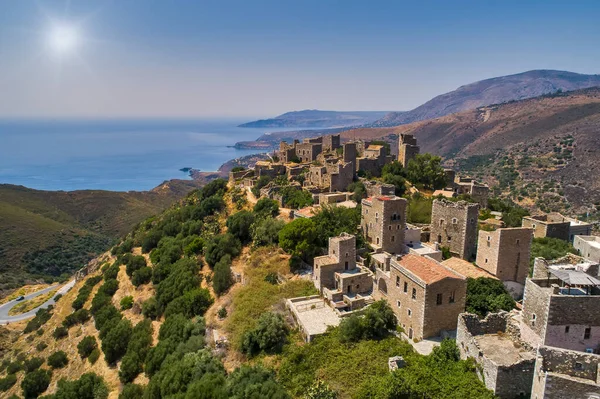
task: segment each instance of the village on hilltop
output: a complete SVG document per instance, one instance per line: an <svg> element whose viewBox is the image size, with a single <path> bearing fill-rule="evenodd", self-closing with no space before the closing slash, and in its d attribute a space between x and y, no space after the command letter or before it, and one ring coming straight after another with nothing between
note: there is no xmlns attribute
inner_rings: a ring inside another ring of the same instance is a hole
<svg viewBox="0 0 600 399"><path fill-rule="evenodd" d="M478 374L488 388L501 398L530 397L535 398L549 397L598 398L600 354L600 238L591 235L593 225L558 214L543 214L521 217L521 227L505 227L500 212L487 212L491 217L484 220L480 217L488 205L489 187L451 169L444 170L445 186L424 194L433 197L430 224L409 224L407 218L408 200L398 195L395 184L387 184L379 179L385 166L394 162L405 168L421 154L415 136L404 134L399 137L398 154L391 154L387 142L341 141L339 134L281 144L269 161L259 161L252 169L235 170L230 173L230 183L245 189L249 194L276 200L282 208L289 208L289 218L310 218L323 206L361 207L360 237L345 233L329 239L328 254L314 258L311 277L319 295L287 299L287 306L307 341L339 324L342 319L383 298L393 310L404 337L420 352L427 353L445 337L455 338L462 358L473 358L478 365ZM501 281L518 305L510 312L491 313L482 319L465 311L467 278L485 277ZM550 237L573 243L581 256L572 254L556 260L536 259L530 272L531 245L533 238ZM360 195L347 189L358 182L363 184L365 192ZM299 194L307 201L289 201ZM406 189L411 193L420 192L416 186ZM402 367L401 359L397 360L394 367Z"/></svg>

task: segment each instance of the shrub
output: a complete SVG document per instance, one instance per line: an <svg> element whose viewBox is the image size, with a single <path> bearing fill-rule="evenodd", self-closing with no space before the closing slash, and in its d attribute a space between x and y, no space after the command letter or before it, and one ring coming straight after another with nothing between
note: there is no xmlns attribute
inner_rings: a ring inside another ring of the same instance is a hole
<svg viewBox="0 0 600 399"><path fill-rule="evenodd" d="M267 312L262 314L259 319L256 328L245 333L242 346L242 351L248 355L253 356L263 351L269 353L275 353L281 350L286 341L289 330L282 316L271 312Z"/></svg>
<svg viewBox="0 0 600 399"><path fill-rule="evenodd" d="M105 281L112 280L116 279L120 270L120 268L118 262L115 262L104 271L103 277Z"/></svg>
<svg viewBox="0 0 600 399"><path fill-rule="evenodd" d="M233 279L231 269L231 257L228 255L224 255L221 259L214 267L214 271L212 280L213 282L213 288L216 294L220 296L220 295L228 290L233 283Z"/></svg>
<svg viewBox="0 0 600 399"><path fill-rule="evenodd" d="M100 356L100 350L98 349L94 349L90 354L88 357L88 360L92 365L96 363Z"/></svg>
<svg viewBox="0 0 600 399"><path fill-rule="evenodd" d="M153 320L157 318L158 316L158 304L155 298L156 297L152 297L142 303L142 313L144 316Z"/></svg>
<svg viewBox="0 0 600 399"><path fill-rule="evenodd" d="M59 326L54 330L52 334L55 339L58 340L68 336L68 330L67 328L63 326Z"/></svg>
<svg viewBox="0 0 600 399"><path fill-rule="evenodd" d="M38 369L25 375L24 379L21 383L21 387L23 391L24 398L27 399L37 398L41 394L47 389L50 383L52 374L51 370Z"/></svg>
<svg viewBox="0 0 600 399"><path fill-rule="evenodd" d="M285 225L285 222L271 217L265 217L267 218L260 219L255 222L252 227L251 232L252 239L254 246L260 246L277 245L279 238L279 233Z"/></svg>
<svg viewBox="0 0 600 399"><path fill-rule="evenodd" d="M0 379L0 391L4 392L8 390L17 383L17 378L15 374L9 374L5 377Z"/></svg>
<svg viewBox="0 0 600 399"><path fill-rule="evenodd" d="M232 215L228 218L226 224L229 232L236 237L243 243L249 242L251 238L250 234L250 230L255 218L253 213L248 211L243 210Z"/></svg>
<svg viewBox="0 0 600 399"><path fill-rule="evenodd" d="M22 370L24 366L22 361L17 361L19 360L15 361L14 361L8 364L6 370L7 370L7 374L14 374Z"/></svg>
<svg viewBox="0 0 600 399"><path fill-rule="evenodd" d="M123 388L122 392L119 395L118 399L135 399L142 398L144 395L144 386L137 384L126 384Z"/></svg>
<svg viewBox="0 0 600 399"><path fill-rule="evenodd" d="M122 382L125 383L133 381L143 369L143 363L149 349L152 344L152 325L150 319L145 319L136 325L133 329L126 353L122 360L119 372L119 377Z"/></svg>
<svg viewBox="0 0 600 399"><path fill-rule="evenodd" d="M279 234L279 244L282 249L289 253L306 259L315 255L319 249L319 240L320 236L315 223L312 219L301 218L303 219L297 219L285 225Z"/></svg>
<svg viewBox="0 0 600 399"><path fill-rule="evenodd" d="M108 396L108 389L103 378L93 373L82 374L78 380L69 381L62 379L58 382L58 388L54 397L57 399L106 399Z"/></svg>
<svg viewBox="0 0 600 399"><path fill-rule="evenodd" d="M286 391L285 388L276 381L274 372L261 366L251 366L243 365L231 374L228 379L228 396L231 398L247 398L249 392L252 392L252 397L261 398L286 399L290 397Z"/></svg>
<svg viewBox="0 0 600 399"><path fill-rule="evenodd" d="M63 351L57 351L49 356L47 360L49 367L50 365L53 369L65 367L68 363L68 361L67 354Z"/></svg>
<svg viewBox="0 0 600 399"><path fill-rule="evenodd" d="M51 317L53 309L53 306L49 306L49 307L45 309L41 309L36 312L36 316L28 322L24 330L26 334L37 330L48 321Z"/></svg>
<svg viewBox="0 0 600 399"><path fill-rule="evenodd" d="M220 319L222 319L226 318L228 313L226 308L224 307L222 307L218 310L217 315Z"/></svg>
<svg viewBox="0 0 600 399"><path fill-rule="evenodd" d="M105 281L103 285L99 288L99 292L101 292L105 294L110 297L111 297L115 294L118 289L119 284L115 277L114 279L109 279Z"/></svg>
<svg viewBox="0 0 600 399"><path fill-rule="evenodd" d="M125 310L130 309L133 307L134 301L132 296L126 296L122 298L120 302L121 310Z"/></svg>
<svg viewBox="0 0 600 399"><path fill-rule="evenodd" d="M36 345L36 350L40 352L46 349L48 346L45 342L41 342Z"/></svg>
<svg viewBox="0 0 600 399"><path fill-rule="evenodd" d="M137 256L133 256L129 258L126 264L126 272L128 276L132 277L133 273L138 270L142 268L147 266L147 264L146 260L144 256L139 255Z"/></svg>
<svg viewBox="0 0 600 399"><path fill-rule="evenodd" d="M91 316L87 309L80 309L70 314L63 319L63 327L69 328L77 324L83 324L89 320L90 320Z"/></svg>
<svg viewBox="0 0 600 399"><path fill-rule="evenodd" d="M515 302L506 289L501 281L496 279L480 277L476 279L471 278L467 278L466 312L477 314L482 317L491 312L496 312L500 310L504 310L509 311L515 307Z"/></svg>
<svg viewBox="0 0 600 399"><path fill-rule="evenodd" d="M181 314L189 318L204 315L207 309L212 305L213 301L209 291L206 289L200 288L196 288L175 299L166 306L165 313L165 318L175 314Z"/></svg>
<svg viewBox="0 0 600 399"><path fill-rule="evenodd" d="M152 268L146 266L139 269L134 272L133 273L131 280L132 284L137 287L141 285L146 284L150 282L152 278Z"/></svg>
<svg viewBox="0 0 600 399"><path fill-rule="evenodd" d="M395 330L397 326L397 320L392 310L386 302L382 300L374 303L364 311L363 317L356 314L342 320L340 324L340 340L343 342L355 342L364 339L382 339L389 335L390 330Z"/></svg>
<svg viewBox="0 0 600 399"><path fill-rule="evenodd" d="M131 336L132 330L131 322L126 319L121 319L114 327L110 329L106 335L102 340L102 350L105 354L105 358L108 364L113 364L125 354Z"/></svg>
<svg viewBox="0 0 600 399"><path fill-rule="evenodd" d="M94 350L98 347L96 339L92 336L86 336L81 340L77 346L78 352L81 357L81 358L85 358L89 356L92 352Z"/></svg>
<svg viewBox="0 0 600 399"><path fill-rule="evenodd" d="M29 373L34 371L41 367L41 366L44 362L44 359L37 357L33 357L33 358L25 360L23 365L26 373Z"/></svg>
<svg viewBox="0 0 600 399"><path fill-rule="evenodd" d="M236 237L229 233L225 234L217 235L207 242L205 249L205 258L207 263L212 267L225 255L229 255L233 258L239 255L241 251L241 242Z"/></svg>
<svg viewBox="0 0 600 399"><path fill-rule="evenodd" d="M253 211L257 217L262 218L272 217L273 219L279 215L279 206L277 201L266 198L260 198L254 206Z"/></svg>

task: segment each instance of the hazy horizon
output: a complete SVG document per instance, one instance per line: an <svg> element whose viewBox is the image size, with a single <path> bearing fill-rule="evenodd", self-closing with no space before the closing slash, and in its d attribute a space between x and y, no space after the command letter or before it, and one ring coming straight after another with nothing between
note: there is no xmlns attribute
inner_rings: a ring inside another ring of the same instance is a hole
<svg viewBox="0 0 600 399"><path fill-rule="evenodd" d="M500 3L465 1L455 3L432 1L422 5L404 2L312 1L293 3L273 1L169 2L138 0L124 2L18 1L0 0L0 118L21 119L122 119L267 118L290 111L310 109L349 111L407 111L438 95L479 80L537 69L554 69L596 75L600 59L597 46L600 33L593 9L600 11L600 3L589 1L573 3L508 1ZM76 28L77 40L71 52L58 55L48 49L49 36L56 25Z"/></svg>

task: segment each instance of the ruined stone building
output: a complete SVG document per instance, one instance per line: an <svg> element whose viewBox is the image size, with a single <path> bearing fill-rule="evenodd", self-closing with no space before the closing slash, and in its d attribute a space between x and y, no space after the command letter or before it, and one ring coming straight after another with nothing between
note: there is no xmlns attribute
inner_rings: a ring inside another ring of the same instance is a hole
<svg viewBox="0 0 600 399"><path fill-rule="evenodd" d="M370 303L373 286L373 280L372 273L365 267L356 264L356 241L355 236L344 233L340 236L329 238L329 244L328 255L314 258L313 282L315 286L335 309L351 311L362 307Z"/></svg>
<svg viewBox="0 0 600 399"><path fill-rule="evenodd" d="M353 164L349 162L337 161L334 163L327 163L324 165L315 165L310 167L305 184L308 185L322 188L330 192L345 191L350 184L352 183L354 174Z"/></svg>
<svg viewBox="0 0 600 399"><path fill-rule="evenodd" d="M414 159L417 154L419 154L420 150L416 139L413 135L407 134L401 134L399 138L399 148L398 159L399 163L401 163L403 167L406 167L411 159Z"/></svg>
<svg viewBox="0 0 600 399"><path fill-rule="evenodd" d="M522 297L525 281L529 273L531 244L533 235L533 230L529 228L502 228L494 231L479 230L476 262L477 266L496 276L505 283L507 289L513 293L513 297Z"/></svg>
<svg viewBox="0 0 600 399"><path fill-rule="evenodd" d="M353 177L356 177L357 165L357 146L355 142L343 143L342 158L345 163L348 162L352 164L353 173Z"/></svg>
<svg viewBox="0 0 600 399"><path fill-rule="evenodd" d="M577 255L570 253L558 259L550 260L546 260L543 258L534 258L534 265L532 274L532 278L538 279L549 278L551 270L572 270L581 271L593 277L598 277L600 268L599 262L594 262Z"/></svg>
<svg viewBox="0 0 600 399"><path fill-rule="evenodd" d="M280 142L279 152L278 154L282 163L287 163L296 158L303 163L315 161L322 152L334 151L341 146L340 134L335 135L329 135L310 138L306 138L301 142L295 139L292 144L288 144L284 141Z"/></svg>
<svg viewBox="0 0 600 399"><path fill-rule="evenodd" d="M366 240L378 251L382 251L394 254L398 254L403 253L405 249L404 242L406 223L407 200L396 196L380 196L362 199L361 227Z"/></svg>
<svg viewBox="0 0 600 399"><path fill-rule="evenodd" d="M531 399L565 399L569 398L600 399L600 355L585 353L544 346L540 346L537 352L531 394Z"/></svg>
<svg viewBox="0 0 600 399"><path fill-rule="evenodd" d="M335 135L326 135L322 136L322 149L324 152L331 151L335 151L336 149L341 147L340 133Z"/></svg>
<svg viewBox="0 0 600 399"><path fill-rule="evenodd" d="M437 199L433 201L431 231L431 240L439 243L440 246L449 248L450 252L466 260L470 260L474 259L476 254L477 232L477 224L479 212L479 204L462 201L454 202L443 199Z"/></svg>
<svg viewBox="0 0 600 399"><path fill-rule="evenodd" d="M578 251L581 256L586 259L593 262L600 263L600 237L596 236L584 235L575 235L573 245Z"/></svg>
<svg viewBox="0 0 600 399"><path fill-rule="evenodd" d="M474 179L469 177L464 177L456 176L452 188L456 195L460 195L464 194L468 195L475 201L480 204L481 208L486 208L489 196L489 186L485 184L479 183Z"/></svg>
<svg viewBox="0 0 600 399"><path fill-rule="evenodd" d="M364 181L363 183L365 187L367 197L386 196L395 196L395 186L391 184L386 184L376 181Z"/></svg>
<svg viewBox="0 0 600 399"><path fill-rule="evenodd" d="M466 296L466 279L431 258L410 254L399 256L388 257L386 262L378 266L376 270L376 287L374 291L374 297L386 300L396 315L398 322L410 339L421 339L440 335L445 331L450 331L456 328L458 315L464 311Z"/></svg>
<svg viewBox="0 0 600 399"><path fill-rule="evenodd" d="M527 330L533 344L543 345L572 350L597 352L600 344L600 280L580 270L547 268L548 272L543 278L528 278L525 287L522 315L523 323L522 332ZM538 271L538 275L543 274Z"/></svg>
<svg viewBox="0 0 600 399"><path fill-rule="evenodd" d="M369 145L362 153L362 155L356 159L356 167L357 171L362 171L370 173L373 176L379 176L384 165L391 162L392 158L387 152L386 148L382 145Z"/></svg>
<svg viewBox="0 0 600 399"><path fill-rule="evenodd" d="M576 235L591 235L592 225L573 218L566 217L558 213L552 213L544 215L527 216L522 219L522 227L529 227L534 229L534 237L537 238L548 237L561 239L567 241L573 242Z"/></svg>
<svg viewBox="0 0 600 399"><path fill-rule="evenodd" d="M505 312L488 314L483 320L474 314L465 313L459 314L456 339L462 359L472 358L478 365L477 372L479 377L491 391L501 399L529 398L531 392L536 358L534 349L521 340L519 331L518 322L513 319L512 314Z"/></svg>

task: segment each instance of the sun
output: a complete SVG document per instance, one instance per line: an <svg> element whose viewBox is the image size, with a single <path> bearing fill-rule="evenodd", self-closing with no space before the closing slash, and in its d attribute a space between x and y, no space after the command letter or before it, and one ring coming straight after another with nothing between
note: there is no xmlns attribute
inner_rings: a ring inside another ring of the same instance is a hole
<svg viewBox="0 0 600 399"><path fill-rule="evenodd" d="M48 37L48 43L51 50L58 55L65 55L74 51L80 42L80 34L76 27L67 25L56 25L51 28Z"/></svg>

